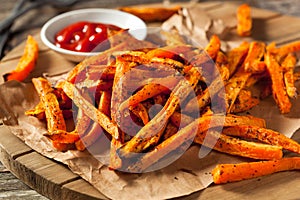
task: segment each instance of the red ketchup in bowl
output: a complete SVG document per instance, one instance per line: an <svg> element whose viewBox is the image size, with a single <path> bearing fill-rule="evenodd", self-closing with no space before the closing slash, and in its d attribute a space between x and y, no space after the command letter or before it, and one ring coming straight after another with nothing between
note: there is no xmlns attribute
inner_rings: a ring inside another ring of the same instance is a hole
<svg viewBox="0 0 300 200"><path fill-rule="evenodd" d="M81 21L70 25L64 28L58 32L55 36L55 45L61 48L74 51L81 52L92 52L99 44L100 48L96 50L103 50L109 48L109 43L107 39L108 37L108 29L113 30L121 30L121 28L117 26L109 24L98 23L85 21Z"/></svg>

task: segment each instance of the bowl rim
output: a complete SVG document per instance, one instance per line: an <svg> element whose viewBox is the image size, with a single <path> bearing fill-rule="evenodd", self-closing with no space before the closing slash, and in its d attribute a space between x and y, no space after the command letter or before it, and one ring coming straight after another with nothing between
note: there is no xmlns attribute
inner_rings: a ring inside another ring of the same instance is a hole
<svg viewBox="0 0 300 200"><path fill-rule="evenodd" d="M46 33L49 27L54 23L59 20L72 15L76 14L80 14L92 12L97 12L113 14L117 14L130 17L136 20L140 21L141 26L136 28L136 29L141 30L145 30L143 34L143 38L145 38L147 34L147 26L145 22L143 20L136 16L132 14L122 11L114 9L106 8L85 8L83 9L79 9L66 12L58 15L50 19L43 25L41 30L40 32L40 36L43 43L51 49L58 52L69 55L76 56L91 56L99 54L101 52L79 52L65 49L58 47L52 42L48 39ZM89 21L87 20L78 20L81 21Z"/></svg>

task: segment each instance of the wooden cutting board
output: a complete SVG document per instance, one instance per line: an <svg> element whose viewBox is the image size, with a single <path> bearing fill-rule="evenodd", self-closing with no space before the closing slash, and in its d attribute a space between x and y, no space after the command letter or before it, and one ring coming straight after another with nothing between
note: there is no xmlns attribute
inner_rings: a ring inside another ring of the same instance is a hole
<svg viewBox="0 0 300 200"><path fill-rule="evenodd" d="M15 136L4 126L0 126L0 160L7 168L21 180L33 189L51 199L62 199L66 200L77 199L106 199L106 197L77 175L73 173L65 166L41 155L34 151ZM184 199L287 199L296 199L300 198L300 173L296 171L284 172L250 180L222 185L213 185L206 189L186 197ZM261 40L267 42L275 41L279 44L283 44L300 38L300 19L294 17L284 16L274 12L258 9L253 9L252 14L254 21L254 30L252 38L256 40ZM40 54L36 69L27 80L28 82L32 76L39 76L43 73L56 74L67 71L73 67L74 63L67 61L61 56L53 52L45 47L40 40L39 35L34 35L40 45ZM208 2L197 4L208 12L213 17L222 19L235 17L236 3ZM10 52L0 63L0 73L1 75L10 71L17 63L23 51L24 44L22 44ZM54 59L60 63L60 65L51 66L51 63ZM299 138L300 134L296 134L295 139Z"/></svg>

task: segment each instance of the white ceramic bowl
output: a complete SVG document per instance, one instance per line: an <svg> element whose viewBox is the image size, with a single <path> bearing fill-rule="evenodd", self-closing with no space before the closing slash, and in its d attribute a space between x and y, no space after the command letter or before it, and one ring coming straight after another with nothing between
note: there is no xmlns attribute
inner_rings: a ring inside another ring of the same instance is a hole
<svg viewBox="0 0 300 200"><path fill-rule="evenodd" d="M40 33L43 43L51 49L63 55L67 59L76 62L80 62L85 58L89 56L97 54L99 52L79 52L68 50L61 48L57 47L54 43L56 33L65 27L71 24L81 21L86 21L102 23L108 24L112 24L125 29L129 29L129 33L133 35L136 38L141 40L145 38L147 34L147 30L145 22L139 18L131 14L117 10L111 9L94 8L90 9L81 9L68 12L59 15L51 19L43 25Z"/></svg>

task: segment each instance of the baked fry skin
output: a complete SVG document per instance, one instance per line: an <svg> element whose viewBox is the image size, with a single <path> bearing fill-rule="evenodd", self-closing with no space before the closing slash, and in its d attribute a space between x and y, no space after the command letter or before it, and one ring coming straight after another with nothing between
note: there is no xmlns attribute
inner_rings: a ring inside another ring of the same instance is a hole
<svg viewBox="0 0 300 200"><path fill-rule="evenodd" d="M271 174L282 171L295 170L300 170L300 157L290 157L288 158L284 158L276 160L268 161L248 162L236 164L220 164L215 167L212 171L213 180L215 184L221 184L231 182L239 181L252 178L259 177Z"/></svg>

